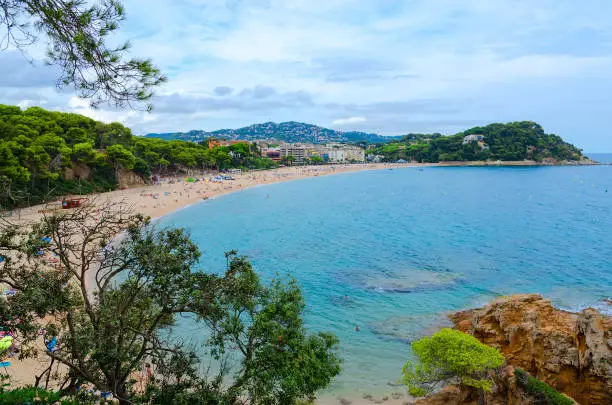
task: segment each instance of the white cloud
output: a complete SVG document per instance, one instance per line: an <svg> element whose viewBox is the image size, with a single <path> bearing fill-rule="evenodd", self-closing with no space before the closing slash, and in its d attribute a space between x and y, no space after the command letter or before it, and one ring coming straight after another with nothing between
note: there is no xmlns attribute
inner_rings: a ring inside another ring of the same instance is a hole
<svg viewBox="0 0 612 405"><path fill-rule="evenodd" d="M352 116L354 117L342 118L333 120L332 125L339 125L337 126L344 125L351 125L358 124L366 122L366 118L365 117L357 116Z"/></svg>
<svg viewBox="0 0 612 405"><path fill-rule="evenodd" d="M612 151L612 141L599 134L607 132L609 120L601 106L612 105L612 80L608 78L612 65L612 3L589 1L581 5L571 1L489 0L390 0L367 2L360 0L329 0L314 2L310 0L155 0L124 0L128 16L118 39L132 39L134 56L151 57L170 78L158 92L153 115L105 109L91 110L87 102L54 93L52 79L31 80L12 65L7 65L7 81L20 84L23 95L0 84L0 92L8 102L49 99L49 106L80 112L98 119L123 122L134 127L135 133L235 127L261 121L301 120L322 125L350 125L355 129L393 134L415 131L457 131L470 123L530 118L553 128L561 135L571 137L578 121L589 122L582 132L585 148L598 149L587 144L605 140ZM556 110L574 111L574 114L555 114ZM46 90L37 89L48 81ZM579 100L571 94L585 95Z"/></svg>

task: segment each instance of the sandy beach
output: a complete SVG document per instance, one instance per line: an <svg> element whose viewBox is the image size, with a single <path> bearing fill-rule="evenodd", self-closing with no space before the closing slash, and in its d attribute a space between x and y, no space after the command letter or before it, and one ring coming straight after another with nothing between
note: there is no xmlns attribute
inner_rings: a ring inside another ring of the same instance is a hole
<svg viewBox="0 0 612 405"><path fill-rule="evenodd" d="M214 174L196 174L162 178L158 184L138 186L97 194L78 196L72 196L76 198L80 197L103 201L118 202L122 201L133 206L135 211L154 218L158 218L203 200L247 189L250 187L312 177L369 170L378 170L404 167L431 166L430 164L400 164L378 163L371 164L332 165L328 166L304 166L284 167L276 169L231 174L232 180L224 180L220 182L213 182L208 180ZM12 216L14 220L26 222L40 219L42 210L60 209L60 202L23 208ZM189 182L184 180L191 177L199 181Z"/></svg>

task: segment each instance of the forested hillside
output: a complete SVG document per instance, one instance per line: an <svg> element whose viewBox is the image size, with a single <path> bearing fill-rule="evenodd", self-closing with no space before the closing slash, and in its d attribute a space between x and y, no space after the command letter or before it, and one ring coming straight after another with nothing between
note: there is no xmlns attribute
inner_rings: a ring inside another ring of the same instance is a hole
<svg viewBox="0 0 612 405"><path fill-rule="evenodd" d="M18 106L0 105L0 206L7 207L25 206L70 193L83 194L95 191L106 191L117 187L117 176L122 171L132 171L146 179L153 173L172 173L192 169L239 167L265 168L275 165L270 159L257 157L248 143L210 149L206 146L195 143L182 141L167 141L133 136L129 129L118 123L105 124L77 114L48 111L35 106L22 111Z"/></svg>
<svg viewBox="0 0 612 405"><path fill-rule="evenodd" d="M552 134L546 134L539 124L527 121L504 124L496 123L481 127L475 127L452 136L442 136L438 134L411 134L369 150L368 154L381 156L383 161L395 161L402 159L409 161L427 162L454 161L477 161L496 160L509 161L530 160L541 162L548 158L557 161L568 161L585 159L580 149L566 142L559 136Z"/></svg>
<svg viewBox="0 0 612 405"><path fill-rule="evenodd" d="M266 139L292 143L298 142L318 144L323 144L331 142L350 142L383 143L400 137L388 136L381 136L376 134L354 131L347 132L334 130L306 123L290 121L280 123L268 122L235 129L222 129L210 132L195 130L184 133L179 132L175 133L147 134L146 138L175 139L198 141L211 137L234 140L255 140Z"/></svg>

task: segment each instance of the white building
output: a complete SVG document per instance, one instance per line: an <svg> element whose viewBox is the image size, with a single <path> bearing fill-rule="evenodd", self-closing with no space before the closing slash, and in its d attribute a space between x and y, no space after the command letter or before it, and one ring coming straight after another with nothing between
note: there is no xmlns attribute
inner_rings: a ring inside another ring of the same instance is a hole
<svg viewBox="0 0 612 405"><path fill-rule="evenodd" d="M356 162L365 162L365 150L357 146L348 145L337 143L331 143L324 145L319 145L297 143L293 144L281 144L280 149L280 157L293 156L298 164L310 159L314 156L318 156L326 162L333 163Z"/></svg>
<svg viewBox="0 0 612 405"><path fill-rule="evenodd" d="M463 138L463 143L464 145L469 143L472 142L479 142L484 141L484 135L468 135Z"/></svg>

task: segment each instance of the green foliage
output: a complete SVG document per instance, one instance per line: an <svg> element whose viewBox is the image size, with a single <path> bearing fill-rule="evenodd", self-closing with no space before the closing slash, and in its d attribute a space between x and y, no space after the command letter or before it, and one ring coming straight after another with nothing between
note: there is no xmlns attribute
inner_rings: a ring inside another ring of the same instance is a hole
<svg viewBox="0 0 612 405"><path fill-rule="evenodd" d="M312 156L310 160L310 163L316 165L324 164L325 163L323 158L319 156Z"/></svg>
<svg viewBox="0 0 612 405"><path fill-rule="evenodd" d="M84 193L109 190L115 188L119 169L132 170L147 180L152 173L163 174L179 173L191 169L213 169L220 170L235 167L261 169L275 167L275 163L270 159L257 156L257 150L246 144L237 144L230 147L217 147L210 149L204 145L183 141L167 141L151 138L134 137L129 129L118 123L104 124L80 115L48 111L38 107L33 107L23 111L18 107L0 105L0 187L0 206L10 208L37 203L70 193ZM65 180L64 171L73 168L76 164L87 165L91 171L89 179Z"/></svg>
<svg viewBox="0 0 612 405"><path fill-rule="evenodd" d="M0 27L6 31L4 47L26 48L39 40L39 36L43 36L48 45L47 54L48 62L59 68L60 76L56 82L59 87L72 86L82 98L90 98L93 105L104 103L122 107L145 103L152 97L154 88L167 80L149 59L126 59L129 43L123 43L115 46L107 44L107 38L116 32L125 17L124 8L118 0L107 0L99 2L91 2L84 0L1 0L0 5ZM83 136L72 130L72 135L78 138Z"/></svg>
<svg viewBox="0 0 612 405"><path fill-rule="evenodd" d="M339 340L329 333L308 334L303 324L302 316L305 306L301 292L294 279L286 283L278 279L272 280L269 286L263 286L247 259L240 257L232 257L227 274L232 275L233 289L219 302L223 309L218 316L207 319L213 333L210 339L214 354L220 358L231 348L237 348L241 356L241 371L234 375L234 382L229 391L235 398L245 395L257 399L257 403L268 404L293 404L298 399L313 399L316 391L328 385L340 371L340 361L334 352Z"/></svg>
<svg viewBox="0 0 612 405"><path fill-rule="evenodd" d="M136 159L132 153L123 146L119 144L114 145L110 146L106 149L106 155L110 163L114 165L118 168L122 168L128 170L133 169L136 162Z"/></svg>
<svg viewBox="0 0 612 405"><path fill-rule="evenodd" d="M430 337L426 337L412 343L411 348L418 361L408 361L403 368L403 381L409 388L411 395L422 396L432 391L441 383L456 381L463 385L487 391L491 390L491 382L488 377L489 372L501 366L505 360L497 349L484 345L472 336L456 330L445 328Z"/></svg>
<svg viewBox="0 0 612 405"><path fill-rule="evenodd" d="M534 398L534 405L571 405L574 403L571 399L560 393L544 382L537 379L530 375L525 371L517 367L514 372L518 385Z"/></svg>
<svg viewBox="0 0 612 405"><path fill-rule="evenodd" d="M501 160L505 161L530 160L541 161L546 158L558 160L578 160L583 157L581 151L574 146L563 141L559 136L545 133L541 126L533 122L525 121L505 124L491 124L484 127L475 127L452 136L442 136L438 134L410 134L367 151L368 154L383 155L386 161L395 161L401 159L422 162L461 161L472 161ZM472 141L464 143L464 137L470 135L484 135L483 142Z"/></svg>
<svg viewBox="0 0 612 405"><path fill-rule="evenodd" d="M31 404L44 405L54 405L58 404L65 405L76 405L89 403L93 404L93 401L84 403L83 398L75 399L77 398L71 399L64 398L60 392L56 391L48 391L40 388L28 387L11 389L0 388L0 405L27 405Z"/></svg>

